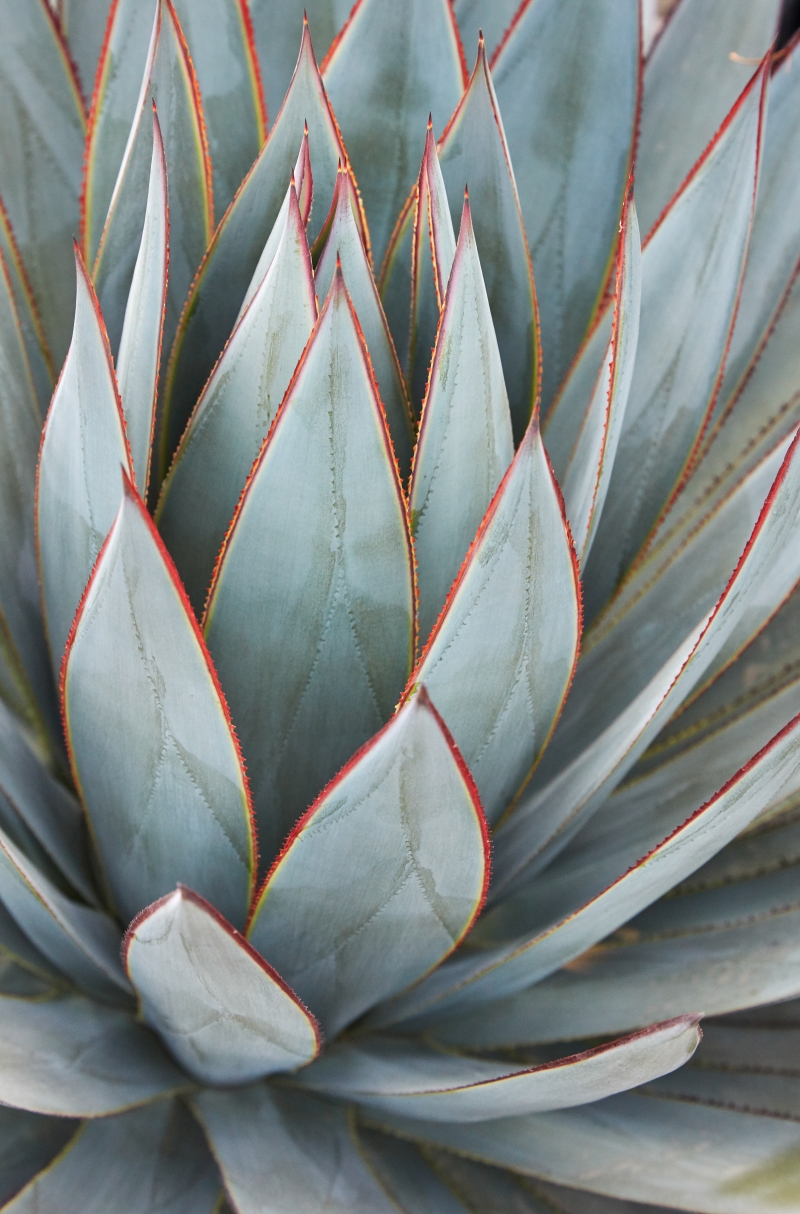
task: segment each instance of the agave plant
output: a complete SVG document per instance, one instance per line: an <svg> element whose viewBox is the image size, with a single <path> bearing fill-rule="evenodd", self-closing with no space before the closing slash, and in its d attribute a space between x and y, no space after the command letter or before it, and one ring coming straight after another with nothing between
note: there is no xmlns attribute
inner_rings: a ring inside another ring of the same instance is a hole
<svg viewBox="0 0 800 1214"><path fill-rule="evenodd" d="M655 1207L722 1214L800 1210L800 285L800 49L775 49L778 0L681 0L645 59L639 0L356 0L249 0L0 0L0 1203L13 1214L336 1214L617 1214Z"/></svg>

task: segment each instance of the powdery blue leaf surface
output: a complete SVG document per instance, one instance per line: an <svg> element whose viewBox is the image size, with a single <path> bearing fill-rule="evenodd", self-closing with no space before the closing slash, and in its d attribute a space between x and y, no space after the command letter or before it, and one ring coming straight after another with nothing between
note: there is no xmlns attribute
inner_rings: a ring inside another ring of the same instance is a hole
<svg viewBox="0 0 800 1214"><path fill-rule="evenodd" d="M49 5L40 0L3 0L0 17L3 36L0 46L0 128L4 133L0 146L0 194L28 272L45 333L56 365L63 359L69 340L69 320L73 307L75 280L70 243L78 228L85 117L78 84Z"/></svg>
<svg viewBox="0 0 800 1214"><path fill-rule="evenodd" d="M254 0L250 0L249 7L261 69L270 123L274 123L291 80L296 51L303 32L304 16L307 15L310 30L318 56L324 57L336 35L346 22L352 8L352 0Z"/></svg>
<svg viewBox="0 0 800 1214"><path fill-rule="evenodd" d="M29 1182L36 1174L53 1160L67 1144L77 1128L75 1123L67 1119L46 1117L14 1109L1 1108L0 1113L0 1201L5 1204Z"/></svg>
<svg viewBox="0 0 800 1214"><path fill-rule="evenodd" d="M775 35L781 6L779 0L681 0L656 43L646 65L636 172L637 199L643 232L648 233L708 143L750 78L754 64L766 53Z"/></svg>
<svg viewBox="0 0 800 1214"><path fill-rule="evenodd" d="M338 175L332 208L333 216L326 242L315 272L315 283L319 299L327 296L338 264L339 265L367 347L401 475L405 481L410 470L413 439L413 427L406 388L391 336L352 207L352 187L349 172L342 167Z"/></svg>
<svg viewBox="0 0 800 1214"><path fill-rule="evenodd" d="M150 470L151 452L154 433L160 361L168 278L169 246L169 209L165 154L155 106L153 112L153 145L147 201L143 232L127 302L116 366L119 389L131 451L133 468L142 497L146 496Z"/></svg>
<svg viewBox="0 0 800 1214"><path fill-rule="evenodd" d="M92 269L93 278L107 324L112 350L117 351L145 220L153 145L151 98L157 105L170 187L169 207L170 239L169 283L164 321L164 343L170 348L184 301L211 236L214 215L211 164L208 151L204 113L191 57L171 0L158 0L140 91Z"/></svg>
<svg viewBox="0 0 800 1214"><path fill-rule="evenodd" d="M534 418L489 508L412 679L425 682L444 717L476 781L490 824L498 821L546 745L572 679L580 632L580 604L576 564L561 502Z"/></svg>
<svg viewBox="0 0 800 1214"><path fill-rule="evenodd" d="M155 518L168 548L175 556L188 596L198 614L202 610L216 560L246 481L315 324L317 310L309 252L294 187L289 188L290 206L277 254L230 339L192 415L163 488Z"/></svg>
<svg viewBox="0 0 800 1214"><path fill-rule="evenodd" d="M500 43L519 6L519 0L479 0L454 0L454 10L464 45L470 53L477 44L479 33L483 34L490 55Z"/></svg>
<svg viewBox="0 0 800 1214"><path fill-rule="evenodd" d="M73 339L45 422L37 480L36 521L40 579L50 648L55 668L59 669L70 627L102 544L114 520L121 500L120 466L130 472L128 444L106 332L98 302L80 256L76 250L77 286Z"/></svg>
<svg viewBox="0 0 800 1214"><path fill-rule="evenodd" d="M650 1027L641 1033L536 1067L527 1067L445 1053L431 1046L417 1045L402 1039L372 1038L360 1043L334 1045L317 1063L294 1077L294 1081L319 1092L355 1102L364 1107L424 1120L452 1122L477 1122L552 1110L591 1102L634 1087L682 1066L695 1051L701 1036L696 1018L686 1017Z"/></svg>
<svg viewBox="0 0 800 1214"><path fill-rule="evenodd" d="M350 756L391 716L408 676L414 645L414 592L412 559L405 504L375 383L341 273L337 273L316 328L242 496L210 590L204 629L239 729L254 796L261 848L269 864L294 823Z"/></svg>
<svg viewBox="0 0 800 1214"><path fill-rule="evenodd" d="M417 694L335 779L296 827L263 887L247 935L317 1016L330 1035L378 1001L414 982L455 948L472 925L482 905L488 877L488 844L477 792L456 748L423 689Z"/></svg>
<svg viewBox="0 0 800 1214"><path fill-rule="evenodd" d="M677 489L695 455L719 387L742 279L755 196L767 74L766 64L757 73L686 184L646 242L642 260L642 292L640 337L630 394L604 511L584 578L589 620L612 594Z"/></svg>
<svg viewBox="0 0 800 1214"><path fill-rule="evenodd" d="M119 1206L123 1193L125 1214L214 1214L219 1196L219 1175L199 1127L180 1101L163 1101L153 1106L87 1122L78 1130L64 1152L4 1209L4 1214L106 1214Z"/></svg>
<svg viewBox="0 0 800 1214"><path fill-rule="evenodd" d="M341 127L362 192L370 227L376 264L381 263L396 218L410 190L423 151L427 118L432 113L435 127L440 130L458 103L465 83L463 53L453 13L448 0L412 0L401 6L389 0L359 0L323 63L325 85Z"/></svg>
<svg viewBox="0 0 800 1214"><path fill-rule="evenodd" d="M516 178L534 271L540 310L544 410L548 408L579 347L604 288L616 244L627 180L631 171L639 100L639 6L636 0L585 0L567 5L556 0L529 0L521 5L505 38L492 58L492 71Z"/></svg>
<svg viewBox="0 0 800 1214"><path fill-rule="evenodd" d="M468 1209L443 1182L430 1166L419 1148L413 1144L363 1127L357 1127L355 1139L359 1152L387 1194L404 1214L467 1214Z"/></svg>
<svg viewBox="0 0 800 1214"><path fill-rule="evenodd" d="M315 195L323 200L332 196L339 162L349 163L320 78L307 27L303 26L300 54L289 91L262 150L213 237L188 297L171 355L166 384L166 432L164 462L175 446L209 375L235 323L243 299L282 204L307 123ZM314 239L326 215L319 206L311 221L310 238Z"/></svg>
<svg viewBox="0 0 800 1214"><path fill-rule="evenodd" d="M4 977L2 993L25 998L41 996L51 997L55 994L64 992L68 985L61 972L46 959L19 927L9 911L0 902L0 944ZM10 988L5 990L5 978L10 978Z"/></svg>
<svg viewBox="0 0 800 1214"><path fill-rule="evenodd" d="M0 254L3 259L35 389L40 417L44 417L52 394L55 378L53 360L34 298L32 286L1 198L0 199Z"/></svg>
<svg viewBox="0 0 800 1214"><path fill-rule="evenodd" d="M255 843L248 789L242 760L215 672L175 571L136 492L126 480L124 499L75 621L61 676L65 725L75 781L87 809L106 884L116 909L125 921L183 881L208 898L231 923L242 925L251 894L255 865Z"/></svg>
<svg viewBox="0 0 800 1214"><path fill-rule="evenodd" d="M454 222L457 218L465 185L469 190L476 241L500 349L516 441L520 442L530 419L539 390L538 317L530 255L520 207L520 202L497 99L482 42L474 70L464 95L439 142L439 159Z"/></svg>
<svg viewBox="0 0 800 1214"><path fill-rule="evenodd" d="M266 1193L269 1214L318 1214L322 1208L328 1214L396 1214L396 1206L385 1195L359 1153L353 1141L349 1115L343 1105L327 1103L305 1093L291 1092L262 1084L232 1092L203 1090L191 1102L204 1128L238 1214L264 1214Z"/></svg>
<svg viewBox="0 0 800 1214"><path fill-rule="evenodd" d="M154 1035L126 1012L113 1010L76 995L40 1002L0 997L0 1060L2 1064L0 1098L4 1104L36 1112L73 1117L101 1117L159 1099L190 1086L190 1081L167 1057Z"/></svg>
<svg viewBox="0 0 800 1214"><path fill-rule="evenodd" d="M513 457L514 450L508 401L498 346L474 236L469 204L465 199L456 254L451 273L426 396L410 486L409 503L417 566L420 635L428 637L487 509Z"/></svg>
<svg viewBox="0 0 800 1214"><path fill-rule="evenodd" d="M129 927L123 947L123 960L140 998L143 1017L158 1033L183 1068L202 1082L222 1085L246 1083L270 1073L292 1069L310 1062L320 1050L320 1039L315 1022L278 975L209 904L183 886L141 913Z"/></svg>

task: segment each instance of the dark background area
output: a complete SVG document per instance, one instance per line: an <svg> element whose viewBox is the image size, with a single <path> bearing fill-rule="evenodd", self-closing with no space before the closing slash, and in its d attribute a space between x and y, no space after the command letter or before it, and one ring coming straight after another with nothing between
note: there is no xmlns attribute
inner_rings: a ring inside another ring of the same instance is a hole
<svg viewBox="0 0 800 1214"><path fill-rule="evenodd" d="M778 47L783 47L800 27L800 0L784 0L783 12L779 32Z"/></svg>

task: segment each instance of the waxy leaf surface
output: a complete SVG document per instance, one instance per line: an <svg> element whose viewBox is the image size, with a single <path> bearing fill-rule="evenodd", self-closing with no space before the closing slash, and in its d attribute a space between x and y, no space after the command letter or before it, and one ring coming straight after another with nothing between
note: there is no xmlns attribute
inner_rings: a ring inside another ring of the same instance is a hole
<svg viewBox="0 0 800 1214"><path fill-rule="evenodd" d="M487 0L458 0L454 0L453 6L464 46L470 50L476 45L480 34L482 33L489 53L493 52L502 40L503 35L509 27L519 6L519 0Z"/></svg>
<svg viewBox="0 0 800 1214"><path fill-rule="evenodd" d="M174 554L189 597L198 614L202 611L216 560L249 473L271 425L316 321L316 304L309 252L294 190L290 187L291 205L274 261L233 333L193 413L164 486L155 518L169 550Z"/></svg>
<svg viewBox="0 0 800 1214"><path fill-rule="evenodd" d="M55 380L53 361L36 304L28 273L22 261L17 243L0 197L0 254L3 259L18 322L28 360L37 398L39 414L44 418L51 397Z"/></svg>
<svg viewBox="0 0 800 1214"><path fill-rule="evenodd" d="M216 572L205 617L205 634L237 722L254 795L260 842L267 863L276 855L293 824L351 755L390 717L408 676L414 646L414 594L411 549L404 503L383 414L360 333L341 273L337 273L316 329L249 480Z"/></svg>
<svg viewBox="0 0 800 1214"><path fill-rule="evenodd" d="M297 50L304 28L304 14L306 14L316 50L320 60L324 57L336 35L346 22L352 8L352 0L306 0L302 3L279 0L250 0L249 8L261 70L270 124L274 123L290 84Z"/></svg>
<svg viewBox="0 0 800 1214"><path fill-rule="evenodd" d="M76 1124L68 1119L46 1117L15 1109L1 1108L0 1113L0 1200L5 1204L57 1156L76 1131Z"/></svg>
<svg viewBox="0 0 800 1214"><path fill-rule="evenodd" d="M468 1208L459 1201L452 1190L447 1187L428 1164L421 1151L411 1143L359 1126L357 1130L356 1143L360 1153L387 1194L405 1214L468 1214Z"/></svg>
<svg viewBox="0 0 800 1214"><path fill-rule="evenodd" d="M249 795L240 754L215 673L174 569L141 502L128 482L117 519L97 564L73 630L62 673L65 724L75 778L88 813L109 893L124 921L183 881L208 898L231 923L242 925L251 894L255 862Z"/></svg>
<svg viewBox="0 0 800 1214"><path fill-rule="evenodd" d="M509 408L498 345L473 232L469 203L465 201L459 236L425 402L410 487L409 506L415 545L419 591L419 627L422 638L428 637L488 507L514 455Z"/></svg>
<svg viewBox="0 0 800 1214"><path fill-rule="evenodd" d="M461 759L426 693L422 689L332 782L296 828L264 885L248 934L252 942L316 1014L330 1035L382 998L414 982L451 952L470 928L481 906L488 877L488 845L477 793Z"/></svg>
<svg viewBox="0 0 800 1214"><path fill-rule="evenodd" d="M319 1050L319 1036L313 1019L269 966L210 905L183 887L142 912L127 931L123 951L126 968L140 998L143 1017L158 1033L184 1069L203 1082L214 1084L241 1084L273 1072L291 1070L312 1060Z"/></svg>

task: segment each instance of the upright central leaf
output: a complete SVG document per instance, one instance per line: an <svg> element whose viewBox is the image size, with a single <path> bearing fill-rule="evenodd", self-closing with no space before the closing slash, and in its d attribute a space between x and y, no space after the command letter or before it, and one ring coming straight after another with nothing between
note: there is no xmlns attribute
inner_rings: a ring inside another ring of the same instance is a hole
<svg viewBox="0 0 800 1214"><path fill-rule="evenodd" d="M366 352L341 273L338 269L319 322L246 488L219 563L208 606L204 629L239 729L253 787L261 844L267 860L275 854L292 825L338 769L391 715L408 673L414 646L414 594L412 560L406 513L389 437Z"/></svg>

